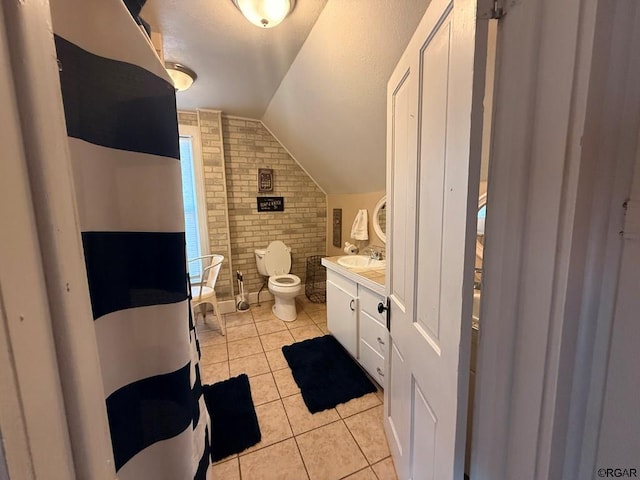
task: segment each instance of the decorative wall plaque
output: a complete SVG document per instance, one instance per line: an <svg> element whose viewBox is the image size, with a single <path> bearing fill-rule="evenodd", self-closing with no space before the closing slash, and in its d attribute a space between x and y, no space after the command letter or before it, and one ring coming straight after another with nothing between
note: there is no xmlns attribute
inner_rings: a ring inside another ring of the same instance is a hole
<svg viewBox="0 0 640 480"><path fill-rule="evenodd" d="M273 169L259 168L258 171L258 193L269 192L273 192Z"/></svg>
<svg viewBox="0 0 640 480"><path fill-rule="evenodd" d="M333 208L333 218L332 222L333 234L333 238L332 245L339 248L342 248L342 235L341 237L342 229L342 208Z"/></svg>
<svg viewBox="0 0 640 480"><path fill-rule="evenodd" d="M279 212L284 211L284 197L257 197L257 212Z"/></svg>

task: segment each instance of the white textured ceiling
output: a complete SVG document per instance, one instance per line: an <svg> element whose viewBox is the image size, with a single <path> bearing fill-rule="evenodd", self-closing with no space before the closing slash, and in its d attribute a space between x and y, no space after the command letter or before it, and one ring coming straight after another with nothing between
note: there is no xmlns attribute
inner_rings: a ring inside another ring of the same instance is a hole
<svg viewBox="0 0 640 480"><path fill-rule="evenodd" d="M299 0L291 15L279 26L269 29L261 29L249 23L230 0L148 0L141 13L142 17L151 24L152 30L160 32L163 37L165 61L184 64L196 72L198 79L188 91L176 93L179 109L214 108L232 115L260 119L273 95L305 40L327 0Z"/></svg>
<svg viewBox="0 0 640 480"><path fill-rule="evenodd" d="M141 15L164 36L165 60L183 63L196 71L200 77L190 90L177 94L179 109L216 108L228 114L261 119L304 168L327 193L359 193L385 190L386 102L386 83L430 0L298 0L294 12L280 26L262 31L245 20L229 0L150 0Z"/></svg>

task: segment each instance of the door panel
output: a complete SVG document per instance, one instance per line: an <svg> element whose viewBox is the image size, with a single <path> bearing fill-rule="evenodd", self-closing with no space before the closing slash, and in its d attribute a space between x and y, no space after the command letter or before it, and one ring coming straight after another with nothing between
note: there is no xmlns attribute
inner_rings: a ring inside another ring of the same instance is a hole
<svg viewBox="0 0 640 480"><path fill-rule="evenodd" d="M391 233L388 237L387 248L387 259L391 273L387 277L387 288L392 315L409 319L413 316L413 280L414 268L413 259L415 228L415 204L416 166L415 162L397 162L388 164L387 179L393 178L393 183L399 188L387 188L388 207L391 214L388 220ZM411 407L409 394L411 386L411 372L400 345L394 345L389 340L389 352L386 356L387 387L385 391L385 427L399 478L409 478L410 434ZM416 106L414 100L417 94L417 61L416 64L406 65L390 80L389 87L391 93L389 101L388 130L387 144L393 158L415 158L417 154L417 121Z"/></svg>
<svg viewBox="0 0 640 480"><path fill-rule="evenodd" d="M389 366L386 370L390 375L388 387L385 391L385 403L387 435L391 449L394 453L394 459L401 458L408 458L410 418L410 405L406 401L406 393L411 387L411 376L404 358L395 344L390 348ZM408 469L404 462L400 463L396 462L396 468L398 472L399 478L408 478Z"/></svg>
<svg viewBox="0 0 640 480"><path fill-rule="evenodd" d="M420 91L422 108L420 113L421 125L420 135L421 143L421 156L419 166L419 204L418 223L419 227L417 250L419 268L416 289L422 293L418 296L417 309L417 322L423 327L431 345L438 346L440 317L440 283L442 264L442 250L444 194L446 163L447 92L449 73L449 60L451 37L451 15L449 12L442 24L422 47L421 64L421 75L422 83Z"/></svg>
<svg viewBox="0 0 640 480"><path fill-rule="evenodd" d="M393 120L392 124L394 157L404 158L415 153L415 134L411 134L415 128L415 115L410 102L414 95L414 73L407 69L392 97ZM404 252L411 248L411 238L413 234L414 223L411 213L414 209L414 200L411 185L414 172L409 171L411 165L403 163L398 163L393 170L392 174L396 181L407 187L392 191L392 205L391 224L392 236L396 239L397 251ZM411 285L411 277L412 269L403 260L392 263L392 275L391 294L398 305L404 309L411 300L410 291L407 291L407 285Z"/></svg>
<svg viewBox="0 0 640 480"><path fill-rule="evenodd" d="M387 283L391 323L385 397L385 426L399 479L457 479L463 476L471 326L476 211L480 164L482 117L482 100L472 93L483 91L486 44L482 39L487 27L476 23L476 0L432 0L388 84L388 162L387 187L391 226L387 246L389 269Z"/></svg>
<svg viewBox="0 0 640 480"><path fill-rule="evenodd" d="M414 383L414 391L413 400L415 407L415 416L412 446L414 450L412 456L412 472L420 472L419 476L413 477L428 480L434 479L434 466L435 446L437 423L437 419L420 388Z"/></svg>

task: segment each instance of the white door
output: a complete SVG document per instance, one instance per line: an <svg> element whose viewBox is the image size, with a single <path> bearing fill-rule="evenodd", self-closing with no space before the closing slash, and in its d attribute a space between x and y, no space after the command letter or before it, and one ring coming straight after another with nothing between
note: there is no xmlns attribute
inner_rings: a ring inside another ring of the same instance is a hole
<svg viewBox="0 0 640 480"><path fill-rule="evenodd" d="M433 0L388 83L388 149L387 196L391 213L389 223L387 293L390 300L391 338L386 367L389 376L385 393L385 427L399 479L463 479L472 307L472 289L482 123L482 98L486 52L486 21L476 22L476 0Z"/></svg>

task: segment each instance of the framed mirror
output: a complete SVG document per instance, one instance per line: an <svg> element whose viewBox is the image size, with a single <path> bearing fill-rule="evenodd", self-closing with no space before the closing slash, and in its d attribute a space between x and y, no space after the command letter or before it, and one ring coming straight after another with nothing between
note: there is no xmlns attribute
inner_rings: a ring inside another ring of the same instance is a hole
<svg viewBox="0 0 640 480"><path fill-rule="evenodd" d="M379 200L374 209L372 221L374 230L376 234L382 242L386 243L386 195Z"/></svg>

